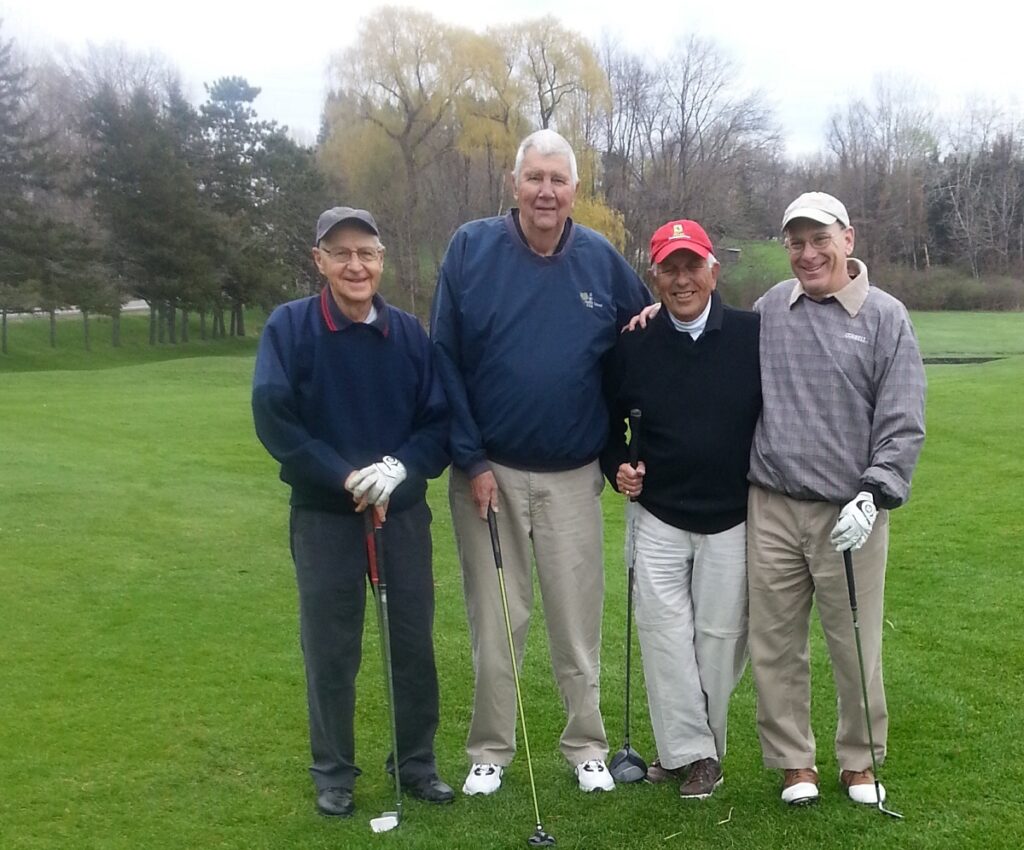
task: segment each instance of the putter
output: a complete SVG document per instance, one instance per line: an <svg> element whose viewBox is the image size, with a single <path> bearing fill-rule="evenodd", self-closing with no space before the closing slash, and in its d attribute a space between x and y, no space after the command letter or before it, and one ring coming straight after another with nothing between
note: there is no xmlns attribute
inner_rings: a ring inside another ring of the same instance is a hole
<svg viewBox="0 0 1024 850"><path fill-rule="evenodd" d="M387 585L383 559L382 522L375 507L370 505L365 512L366 542L370 582L375 596L385 684L385 690L392 742L392 758L395 783L395 810L382 812L380 816L370 819L370 827L374 833L387 832L399 826L401 821L402 800L398 753L397 734L387 601Z"/></svg>
<svg viewBox="0 0 1024 850"><path fill-rule="evenodd" d="M849 550L843 550L843 559L849 594L853 623L865 715L877 803L877 809L884 814L897 819L903 819L903 815L885 807L880 789L870 713L868 703L868 696L858 617L858 612L852 555Z"/></svg>
<svg viewBox="0 0 1024 850"><path fill-rule="evenodd" d="M630 744L631 633L633 602L633 592L636 552L635 523L635 499L631 497L627 507L630 513L630 559L628 568L627 591L625 692L625 725L624 744L613 756L609 763L609 772L616 782L627 783L638 782L645 778L647 771L647 764L637 751ZM634 408L629 412L630 432L629 462L635 470L639 462L640 429L642 414L640 409Z"/></svg>
<svg viewBox="0 0 1024 850"><path fill-rule="evenodd" d="M529 746L525 716L516 660L513 635L511 628L496 516L493 509L489 504L487 515L493 554L499 582L499 586L506 629L519 715L522 730L536 823L535 833L527 839L527 844L532 847L554 846L556 842L555 838L544 830L541 821Z"/></svg>

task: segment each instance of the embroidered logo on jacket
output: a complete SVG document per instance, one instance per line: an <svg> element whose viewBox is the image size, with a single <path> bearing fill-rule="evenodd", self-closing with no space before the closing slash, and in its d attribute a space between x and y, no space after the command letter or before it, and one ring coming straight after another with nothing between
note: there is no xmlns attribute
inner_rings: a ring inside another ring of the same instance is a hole
<svg viewBox="0 0 1024 850"><path fill-rule="evenodd" d="M850 332L846 332L843 336L844 338L856 341L863 344L868 344L868 339L861 335Z"/></svg>
<svg viewBox="0 0 1024 850"><path fill-rule="evenodd" d="M584 306L591 309L603 307L603 304L594 300L592 292L580 292L580 297Z"/></svg>

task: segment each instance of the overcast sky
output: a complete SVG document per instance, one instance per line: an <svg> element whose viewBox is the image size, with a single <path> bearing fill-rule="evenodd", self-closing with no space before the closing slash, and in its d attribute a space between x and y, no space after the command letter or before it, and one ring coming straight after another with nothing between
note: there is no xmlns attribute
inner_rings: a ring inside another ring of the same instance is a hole
<svg viewBox="0 0 1024 850"><path fill-rule="evenodd" d="M795 5L752 0L698 4L639 0L619 3L523 0L504 4L465 0L406 0L402 5L420 8L448 22L479 29L491 24L555 14L568 27L596 40L611 32L628 48L657 57L667 56L675 42L694 32L713 41L740 66L743 85L764 90L772 103L791 155L820 150L828 115L855 96L868 95L878 75L895 75L914 79L938 112L958 112L971 98L996 102L1024 118L1024 62L1021 44L1024 14L1015 2L979 0L966 4L901 2L897 0ZM0 0L3 34L29 51L119 42L133 50L159 52L177 66L195 103L204 100L203 83L228 75L241 75L263 90L255 105L259 115L289 125L299 140L312 143L319 123L329 57L352 43L362 18L384 3L344 2L333 4L237 2L233 0L176 0L166 3L146 3L139 0Z"/></svg>

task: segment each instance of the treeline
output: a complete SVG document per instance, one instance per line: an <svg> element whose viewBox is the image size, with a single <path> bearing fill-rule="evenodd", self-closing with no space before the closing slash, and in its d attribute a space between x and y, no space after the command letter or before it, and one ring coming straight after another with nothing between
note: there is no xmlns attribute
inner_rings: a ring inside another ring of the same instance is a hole
<svg viewBox="0 0 1024 850"><path fill-rule="evenodd" d="M0 37L0 311L2 350L8 352L8 313L35 310L49 312L51 344L56 345L56 311L73 306L81 310L88 348L90 315L110 315L113 345L119 345L121 306L130 299L143 299L150 305L150 343L187 342L192 315L203 338L245 334L245 305L271 306L316 285L309 261L312 222L330 197L314 151L296 144L282 126L260 119L252 105L260 90L239 77L222 78L206 86L206 100L196 109L185 98L176 72L159 59L131 55L117 47L91 49L83 56L61 63L48 59L30 66L17 55L14 43Z"/></svg>
<svg viewBox="0 0 1024 850"><path fill-rule="evenodd" d="M663 221L683 215L701 220L715 238L777 237L781 210L800 192L813 188L832 192L846 201L858 231L858 253L876 270L899 279L904 291L933 307L1020 308L1024 260L1024 122L993 107L975 105L953 121L940 119L924 96L907 81L880 80L870 98L852 102L831 117L821 153L796 161L786 158L772 99L801 96L798 78L789 92L748 91L739 84L739 67L710 40L693 36L660 61L624 48L609 37L596 46L549 17L476 32L440 22L428 14L385 8L365 19L351 47L334 57L321 137L321 161L347 193L379 211L396 243L399 275L415 309L430 288L434 265L453 229L468 218L502 212L511 201L505 178L520 138L533 128L551 126L570 139L580 159L582 186L575 217L604 231L640 268L650 232ZM939 264L967 276L1014 276L1016 284L974 287L960 300L944 286L940 297L918 275Z"/></svg>
<svg viewBox="0 0 1024 850"><path fill-rule="evenodd" d="M1024 120L977 103L954 119L943 119L908 81L879 80L871 97L849 103L830 118L820 153L796 160L786 157L772 99L800 93L751 91L740 86L738 66L710 40L689 36L662 60L629 51L609 37L596 46L550 17L475 32L408 9L382 8L365 17L351 47L333 56L317 147L298 146L281 125L259 119L253 104L260 89L235 76L214 81L198 110L184 98L176 72L160 60L97 47L73 59L25 61L0 29L0 314L17 310L69 307L116 317L126 299L143 298L151 305L151 341L178 340L197 314L202 334L244 333L244 305L271 305L316 286L308 253L310 224L325 205L344 202L371 208L385 229L389 296L421 315L426 312L437 265L453 230L467 219L504 212L512 201L507 177L518 142L532 129L552 126L573 142L582 180L574 217L606 234L639 269L644 263L647 236L662 221L683 215L700 219L716 239L775 238L781 210L798 192L817 187L844 199L858 229L858 253L914 307L1020 308L1024 264Z"/></svg>

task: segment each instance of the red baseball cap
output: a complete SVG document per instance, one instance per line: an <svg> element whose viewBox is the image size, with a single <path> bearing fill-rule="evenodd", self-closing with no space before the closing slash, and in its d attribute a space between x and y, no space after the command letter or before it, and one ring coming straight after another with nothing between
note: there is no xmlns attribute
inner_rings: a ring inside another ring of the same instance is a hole
<svg viewBox="0 0 1024 850"><path fill-rule="evenodd" d="M668 256L678 250L688 250L705 259L714 252L712 244L704 229L696 222L691 220L677 220L668 222L657 229L651 238L650 253L652 263L660 263Z"/></svg>

